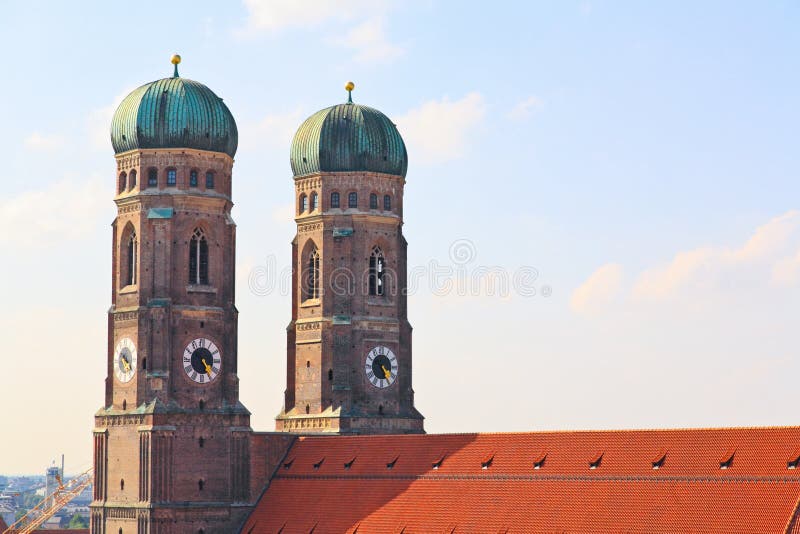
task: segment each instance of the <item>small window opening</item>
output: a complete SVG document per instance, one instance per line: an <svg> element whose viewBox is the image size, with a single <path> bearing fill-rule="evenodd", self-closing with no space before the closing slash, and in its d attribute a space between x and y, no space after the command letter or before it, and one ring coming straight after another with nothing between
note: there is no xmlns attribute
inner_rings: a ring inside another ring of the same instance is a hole
<svg viewBox="0 0 800 534"><path fill-rule="evenodd" d="M384 411L384 408L382 404L380 406L379 404L378 411L379 415L383 415Z"/></svg>
<svg viewBox="0 0 800 534"><path fill-rule="evenodd" d="M333 208L339 208L340 206L340 196L338 192L333 192L331 193L330 202L330 207Z"/></svg>
<svg viewBox="0 0 800 534"><path fill-rule="evenodd" d="M349 461L344 463L344 469L349 470L352 466L355 461L356 458L354 457Z"/></svg>
<svg viewBox="0 0 800 534"><path fill-rule="evenodd" d="M127 403L126 399L124 399L122 405L122 409L125 410L127 409Z"/></svg>
<svg viewBox="0 0 800 534"><path fill-rule="evenodd" d="M318 196L316 192L313 192L310 197L310 208L312 212L318 209Z"/></svg>
<svg viewBox="0 0 800 534"><path fill-rule="evenodd" d="M719 466L721 470L725 470L731 468L734 459L735 451L734 452L730 452L725 455L719 462Z"/></svg>
<svg viewBox="0 0 800 534"><path fill-rule="evenodd" d="M358 206L358 196L356 192L350 192L348 196L348 207L351 208L357 208Z"/></svg>
<svg viewBox="0 0 800 534"><path fill-rule="evenodd" d="M208 285L208 242L201 228L195 228L189 244L189 283L193 285L197 284L204 285Z"/></svg>
<svg viewBox="0 0 800 534"><path fill-rule="evenodd" d="M328 380L331 381L333 380L333 370L331 369L329 369L328 374Z"/></svg>
<svg viewBox="0 0 800 534"><path fill-rule="evenodd" d="M323 463L325 459L324 457L317 462L313 464L313 469L317 470L320 469L320 468Z"/></svg>
<svg viewBox="0 0 800 534"><path fill-rule="evenodd" d="M307 404L305 408L306 414L309 414L310 412L310 405Z"/></svg>
<svg viewBox="0 0 800 534"><path fill-rule="evenodd" d="M203 399L199 400L199 408L201 411L204 410L205 404Z"/></svg>
<svg viewBox="0 0 800 534"><path fill-rule="evenodd" d="M189 183L190 187L197 187L198 185L198 171L196 170L191 170L190 173L190 178Z"/></svg>
<svg viewBox="0 0 800 534"><path fill-rule="evenodd" d="M663 467L666 459L667 453L663 452L658 454L651 462L653 470L657 470Z"/></svg>
<svg viewBox="0 0 800 534"><path fill-rule="evenodd" d="M142 370L147 370L147 359L145 356L142 360Z"/></svg>
<svg viewBox="0 0 800 534"><path fill-rule="evenodd" d="M370 193L370 201L369 199L370 209L374 210L378 208L378 199L377 194L372 193L371 195Z"/></svg>
<svg viewBox="0 0 800 534"><path fill-rule="evenodd" d="M214 173L210 171L206 173L206 189L214 189L215 185L214 180Z"/></svg>
<svg viewBox="0 0 800 534"><path fill-rule="evenodd" d="M121 479L120 482L120 490L123 491L124 491L125 483L124 479Z"/></svg>
<svg viewBox="0 0 800 534"><path fill-rule="evenodd" d="M199 491L203 491L204 487L205 484L203 479L199 479L201 480L198 480L198 487Z"/></svg>
<svg viewBox="0 0 800 534"><path fill-rule="evenodd" d="M118 534L123 534L123 529L120 527L118 531Z"/></svg>
<svg viewBox="0 0 800 534"><path fill-rule="evenodd" d="M601 464L603 456L603 453L600 453L597 455L589 461L589 468L593 470L593 469L597 469Z"/></svg>
<svg viewBox="0 0 800 534"><path fill-rule="evenodd" d="M203 528L199 528L201 529L198 529L198 534L205 534L205 532Z"/></svg>
<svg viewBox="0 0 800 534"><path fill-rule="evenodd" d="M383 205L384 205L383 209L386 211L391 211L391 196L389 195L384 195L383 200Z"/></svg>
<svg viewBox="0 0 800 534"><path fill-rule="evenodd" d="M127 178L126 173L122 172L119 176L118 193L122 193L126 190L127 186Z"/></svg>
<svg viewBox="0 0 800 534"><path fill-rule="evenodd" d="M308 209L308 200L305 194L300 195L299 208L299 212L300 214L305 213Z"/></svg>
<svg viewBox="0 0 800 534"><path fill-rule="evenodd" d="M148 169L148 187L157 187L158 183L158 173L157 169L153 168Z"/></svg>
<svg viewBox="0 0 800 534"><path fill-rule="evenodd" d="M204 445L205 441L203 437L200 437L198 440L199 449L200 448L204 448Z"/></svg>
<svg viewBox="0 0 800 534"><path fill-rule="evenodd" d="M308 368L310 368L310 361L307 361L306 366Z"/></svg>
<svg viewBox="0 0 800 534"><path fill-rule="evenodd" d="M131 170L129 176L128 185L128 189L130 190L136 187L137 183L137 174L135 170Z"/></svg>
<svg viewBox="0 0 800 534"><path fill-rule="evenodd" d="M320 292L319 284L320 282L320 255L316 248L313 248L309 254L307 260L307 269L304 274L305 278L305 299L318 299Z"/></svg>
<svg viewBox="0 0 800 534"><path fill-rule="evenodd" d="M389 469L393 469L396 463L399 458L399 456L396 456L395 458L386 464L386 468Z"/></svg>
<svg viewBox="0 0 800 534"><path fill-rule="evenodd" d="M486 470L490 468L493 462L494 458L494 453L492 453L484 458L481 462L481 468L482 470Z"/></svg>
<svg viewBox="0 0 800 534"><path fill-rule="evenodd" d="M204 328L204 321L201 321L200 323L200 327L201 329Z"/></svg>
<svg viewBox="0 0 800 534"><path fill-rule="evenodd" d="M432 469L437 470L440 468L445 458L446 454L442 453L432 464Z"/></svg>
<svg viewBox="0 0 800 534"><path fill-rule="evenodd" d="M545 463L546 458L546 454L544 454L534 460L533 464L533 468L536 470L542 469Z"/></svg>
<svg viewBox="0 0 800 534"><path fill-rule="evenodd" d="M376 246L372 251L369 262L369 295L376 296L381 296L385 294L384 282L385 260L382 252L380 248Z"/></svg>
<svg viewBox="0 0 800 534"><path fill-rule="evenodd" d="M294 461L294 458L292 458L283 463L283 468L287 470L290 469Z"/></svg>
<svg viewBox="0 0 800 534"><path fill-rule="evenodd" d="M177 171L174 169L168 169L167 172L167 185L170 186L175 186L176 184Z"/></svg>
<svg viewBox="0 0 800 534"><path fill-rule="evenodd" d="M787 462L787 469L798 469L800 466L800 451L795 451Z"/></svg>

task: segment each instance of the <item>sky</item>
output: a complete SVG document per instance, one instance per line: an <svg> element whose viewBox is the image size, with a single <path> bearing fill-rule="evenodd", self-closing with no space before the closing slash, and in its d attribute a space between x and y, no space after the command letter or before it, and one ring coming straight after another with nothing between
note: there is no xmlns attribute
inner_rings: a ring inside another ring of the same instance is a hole
<svg viewBox="0 0 800 534"><path fill-rule="evenodd" d="M355 81L354 101L380 109L395 121L408 146L409 160L404 209L410 275L409 318L414 328L414 390L428 432L796 425L800 365L800 96L800 5L796 2L615 2L595 0L554 2L334 1L247 0L239 2L56 2L0 0L0 162L0 340L0 474L40 473L64 452L68 474L91 466L93 415L104 402L115 165L108 129L115 107L133 88L172 73L171 54L182 54L181 75L204 83L224 99L239 124L239 146L234 167L240 391L255 430L273 430L285 386L285 328L291 318L287 278L293 234L293 185L288 156L292 133L309 114L345 100L344 82Z"/></svg>

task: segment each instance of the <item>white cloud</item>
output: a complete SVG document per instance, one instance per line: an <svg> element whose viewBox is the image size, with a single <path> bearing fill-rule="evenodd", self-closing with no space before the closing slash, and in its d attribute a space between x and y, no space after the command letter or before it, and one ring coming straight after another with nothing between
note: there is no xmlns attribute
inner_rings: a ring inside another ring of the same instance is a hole
<svg viewBox="0 0 800 534"><path fill-rule="evenodd" d="M385 11L387 3L382 1L354 0L345 2L334 0L317 0L313 2L306 2L295 0L244 0L244 5L248 12L245 34L257 31L275 32L288 28L313 28L331 20L338 21L346 21L356 18L361 18Z"/></svg>
<svg viewBox="0 0 800 534"><path fill-rule="evenodd" d="M580 286L574 290L570 302L570 306L575 312L585 313L599 311L612 304L619 295L622 288L623 272L621 265L614 263L608 263L599 268Z"/></svg>
<svg viewBox="0 0 800 534"><path fill-rule="evenodd" d="M794 256L779 260L773 267L771 275L771 280L774 285L781 286L796 286L800 281L800 250Z"/></svg>
<svg viewBox="0 0 800 534"><path fill-rule="evenodd" d="M24 144L28 149L43 151L52 151L61 148L64 144L64 138L58 135L43 135L38 132L34 132L24 140Z"/></svg>
<svg viewBox="0 0 800 534"><path fill-rule="evenodd" d="M756 229L750 238L740 248L716 247L703 247L691 250L678 252L669 264L648 269L642 272L633 288L632 297L647 299L662 299L676 296L681 290L689 288L699 289L713 287L722 276L753 268L753 264L764 263L775 266L778 261L777 257L795 235L800 219L800 211L790 211L773 219Z"/></svg>
<svg viewBox="0 0 800 534"><path fill-rule="evenodd" d="M39 248L67 240L79 239L101 228L99 216L111 209L109 200L114 192L102 178L95 176L85 182L76 182L74 176L70 176L60 181L47 185L41 189L25 191L15 196L0 200L0 226L10 230L0 233L0 244L27 249Z"/></svg>
<svg viewBox="0 0 800 534"><path fill-rule="evenodd" d="M480 93L474 92L456 101L451 101L446 97L440 100L430 101L398 118L397 122L398 128L409 146L409 152L426 162L441 162L458 158L464 153L470 136L478 125L483 121L486 111L483 97Z"/></svg>
<svg viewBox="0 0 800 534"><path fill-rule="evenodd" d="M365 63L385 62L396 59L404 54L404 49L389 42L386 35L384 25L384 19L380 17L375 17L364 22L350 30L340 44L355 51L354 60Z"/></svg>
<svg viewBox="0 0 800 534"><path fill-rule="evenodd" d="M528 118L543 107L543 101L539 98L532 95L521 101L514 106L507 116L513 120L523 120Z"/></svg>
<svg viewBox="0 0 800 534"><path fill-rule="evenodd" d="M240 141L242 148L259 148L268 147L280 149L285 151L291 143L294 134L299 126L306 117L307 113L300 108L282 113L268 114L258 122L252 123L243 123L240 128Z"/></svg>
<svg viewBox="0 0 800 534"><path fill-rule="evenodd" d="M90 144L97 149L110 150L111 146L110 139L110 126L115 111L124 98L135 89L130 87L117 95L109 105L91 110L88 115L86 124L87 132Z"/></svg>

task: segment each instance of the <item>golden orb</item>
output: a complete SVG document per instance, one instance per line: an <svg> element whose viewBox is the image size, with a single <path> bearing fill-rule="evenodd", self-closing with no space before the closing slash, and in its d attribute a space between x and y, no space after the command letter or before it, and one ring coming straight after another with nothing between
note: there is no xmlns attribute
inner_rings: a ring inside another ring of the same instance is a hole
<svg viewBox="0 0 800 534"><path fill-rule="evenodd" d="M355 86L353 82L352 81L348 81L345 86L345 88L347 91L351 91L353 90Z"/></svg>
<svg viewBox="0 0 800 534"><path fill-rule="evenodd" d="M180 63L181 61L181 56L177 54L173 54L171 58L171 63L174 65L176 65Z"/></svg>

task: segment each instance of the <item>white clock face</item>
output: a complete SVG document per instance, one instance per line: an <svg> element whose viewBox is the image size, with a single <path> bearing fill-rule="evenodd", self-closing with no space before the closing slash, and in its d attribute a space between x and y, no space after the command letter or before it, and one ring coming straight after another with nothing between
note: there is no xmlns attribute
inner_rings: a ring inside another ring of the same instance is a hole
<svg viewBox="0 0 800 534"><path fill-rule="evenodd" d="M373 386L380 388L385 388L391 386L395 381L397 377L398 367L397 359L392 350L384 346L378 346L369 351L366 358L365 365L365 371L367 378Z"/></svg>
<svg viewBox="0 0 800 534"><path fill-rule="evenodd" d="M218 347L211 341L205 338L197 338L190 342L186 347L182 355L182 366L187 376L196 383L203 384L212 382L218 375L221 369L221 354Z"/></svg>
<svg viewBox="0 0 800 534"><path fill-rule="evenodd" d="M119 340L115 348L113 366L115 375L120 382L125 383L131 381L135 374L137 365L137 355L136 348L133 342L130 338L125 337Z"/></svg>

